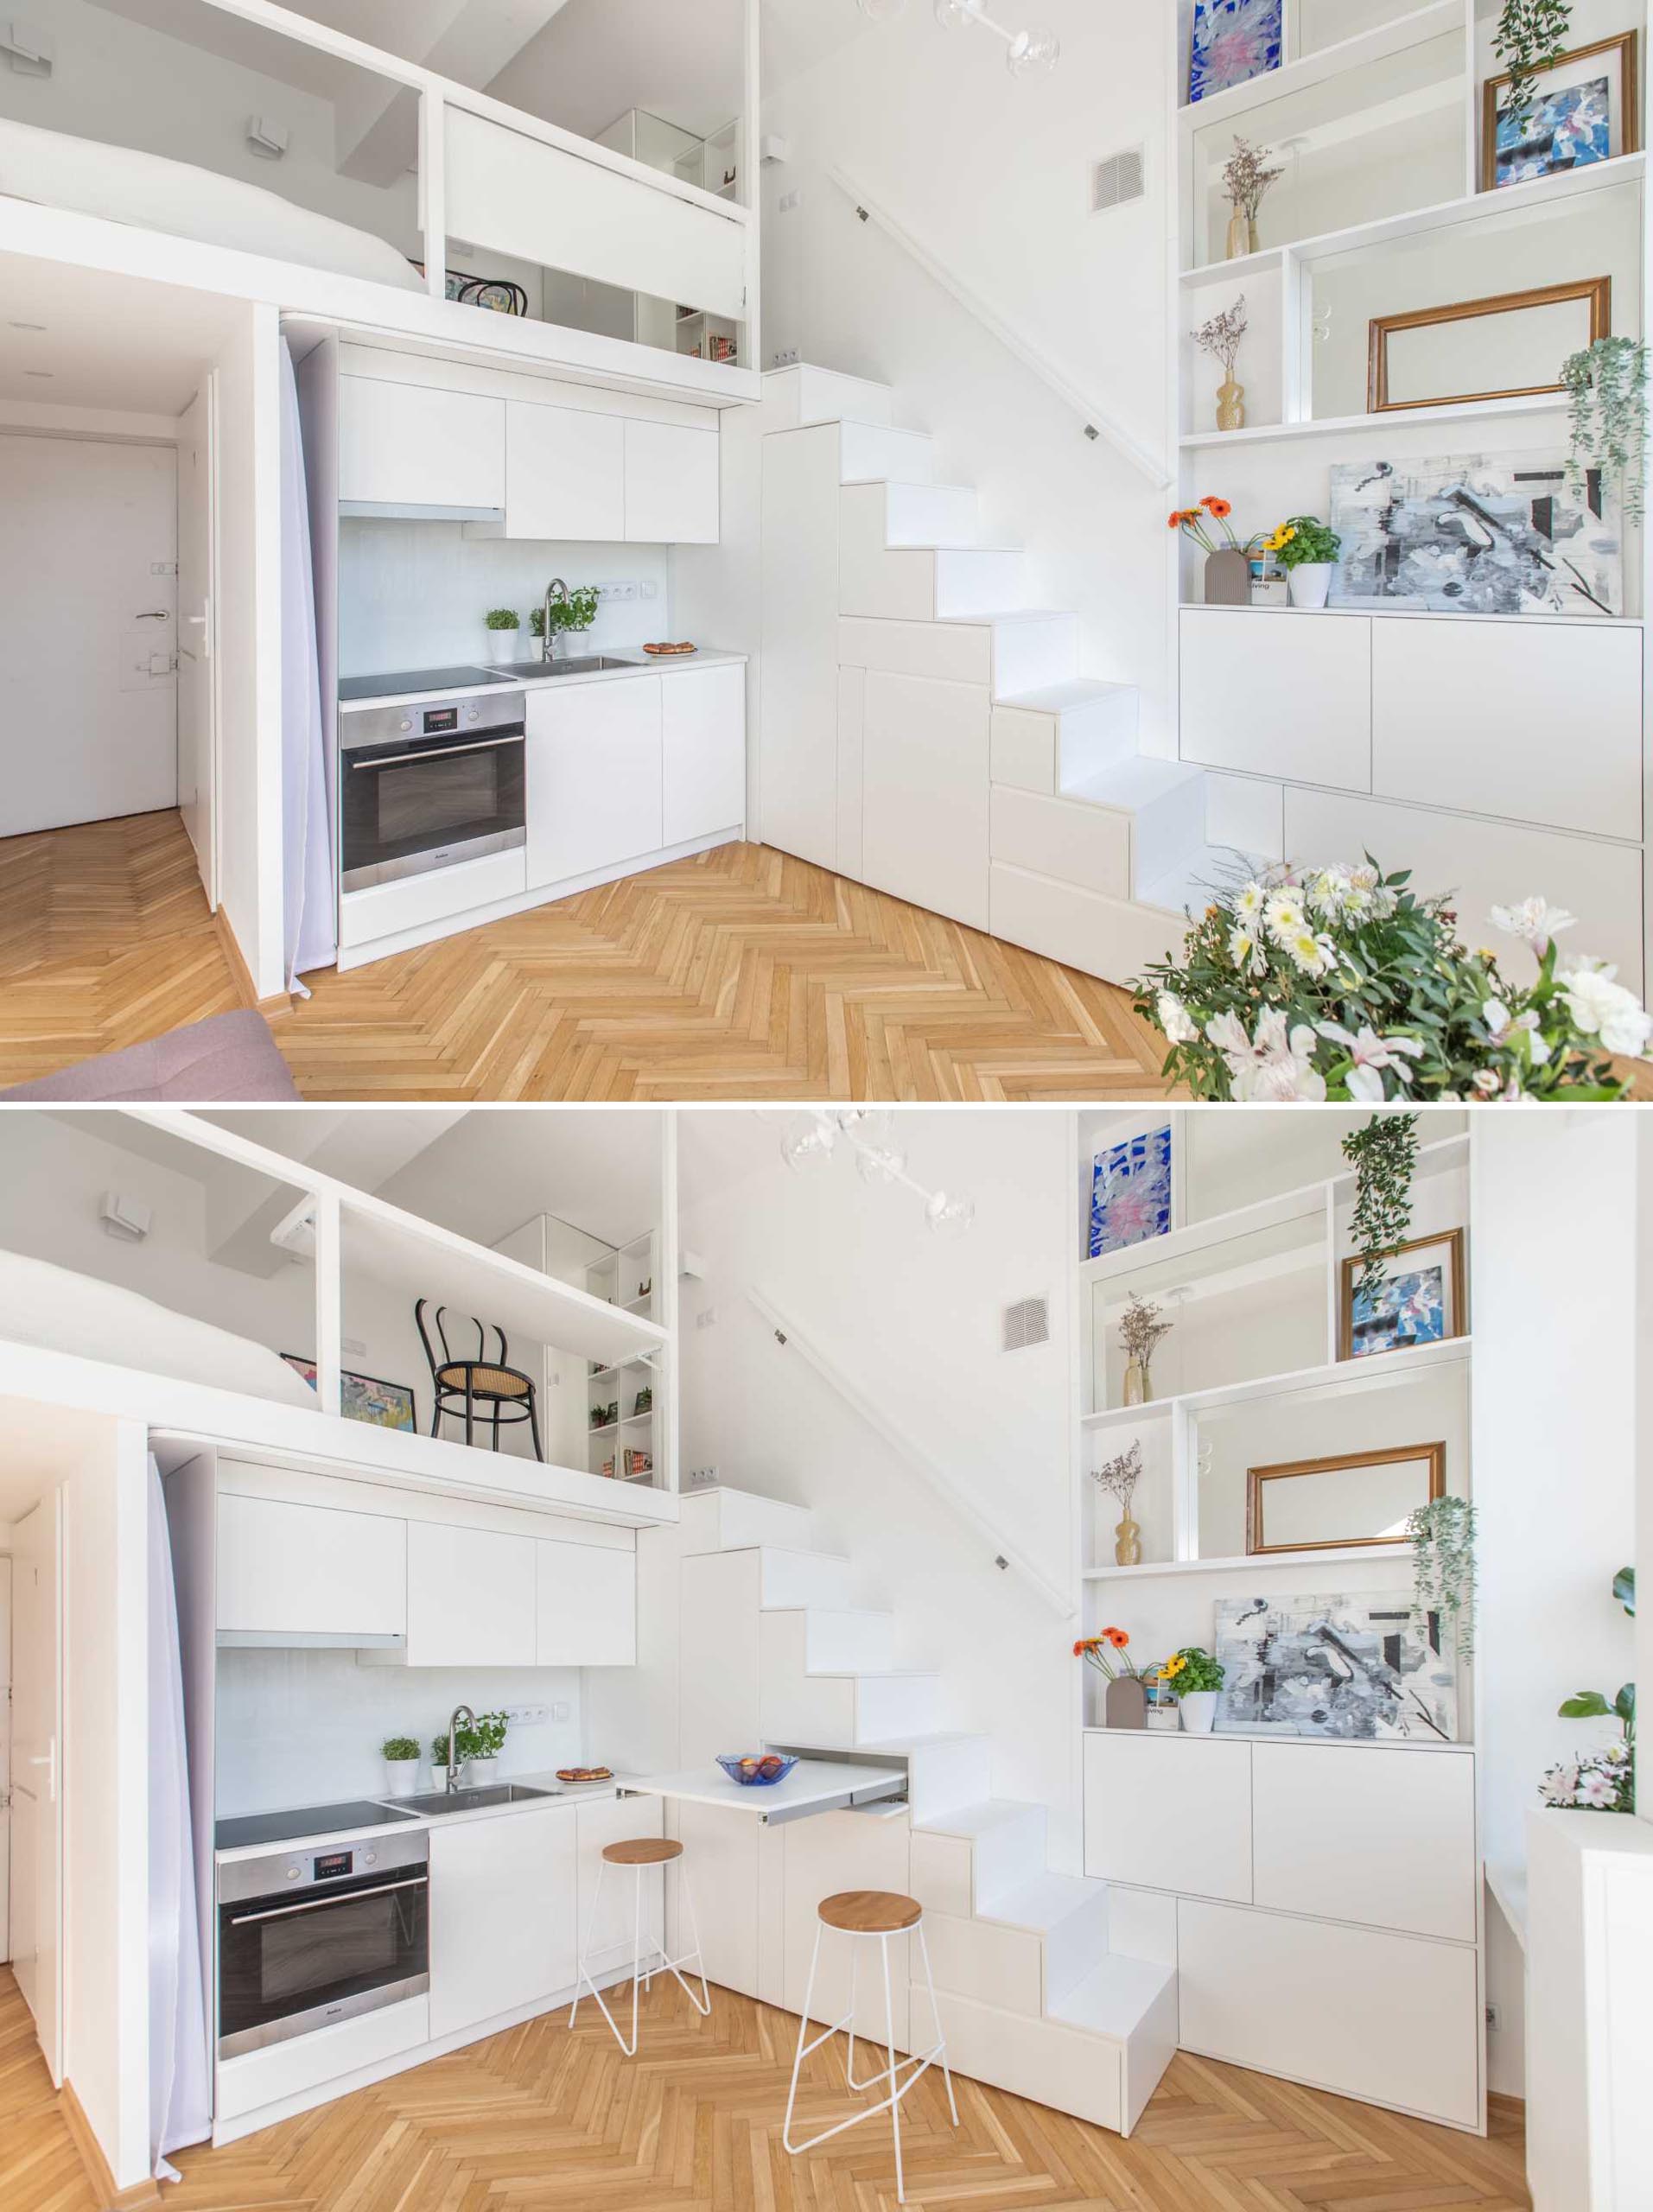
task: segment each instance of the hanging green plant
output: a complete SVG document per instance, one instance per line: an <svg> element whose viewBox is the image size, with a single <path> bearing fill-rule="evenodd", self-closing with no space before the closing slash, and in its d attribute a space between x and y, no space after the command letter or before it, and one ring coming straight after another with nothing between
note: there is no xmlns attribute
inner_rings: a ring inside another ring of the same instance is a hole
<svg viewBox="0 0 1653 2212"><path fill-rule="evenodd" d="M1510 78L1501 110L1522 130L1526 127L1533 105L1535 77L1560 60L1571 22L1569 0L1504 0L1493 41L1493 50Z"/></svg>
<svg viewBox="0 0 1653 2212"><path fill-rule="evenodd" d="M1411 1223L1411 1187L1416 1157L1416 1113L1376 1112L1365 1126L1344 1138L1341 1149L1356 1173L1356 1198L1351 1227L1360 1268L1357 1287L1359 1292L1376 1291L1387 1278L1386 1262L1405 1240Z"/></svg>
<svg viewBox="0 0 1653 2212"><path fill-rule="evenodd" d="M1586 472L1593 466L1620 484L1626 519L1641 520L1644 506L1645 439L1649 359L1646 343L1626 337L1611 336L1597 340L1564 361L1560 376L1569 401L1569 479L1576 491L1582 493Z"/></svg>
<svg viewBox="0 0 1653 2212"><path fill-rule="evenodd" d="M1466 1659L1473 1655L1476 1518L1474 1506L1465 1497L1446 1494L1415 1510L1408 1517L1406 1534L1415 1548L1414 1616L1421 1619L1434 1612L1452 1628L1458 1654Z"/></svg>

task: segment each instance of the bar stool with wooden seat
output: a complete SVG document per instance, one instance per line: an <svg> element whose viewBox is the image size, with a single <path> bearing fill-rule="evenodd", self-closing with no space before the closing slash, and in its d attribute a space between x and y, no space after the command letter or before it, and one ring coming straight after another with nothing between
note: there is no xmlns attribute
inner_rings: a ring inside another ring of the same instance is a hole
<svg viewBox="0 0 1653 2212"><path fill-rule="evenodd" d="M572 2029L583 1989L588 1986L626 2056L634 2056L639 2044L639 1981L647 1987L656 1974L672 1973L699 2013L708 2017L711 2009L695 1910L681 1841L664 1838L639 1838L616 1841L604 1847L578 1965L575 1996L570 2009L569 2025ZM628 2044L593 1978L589 1963L594 1935L597 1928L604 1877L609 1866L634 1870L634 1895L631 2039ZM674 1959L667 1955L664 1940L664 1875L662 1878L660 1941L643 1944L643 1878L648 1867L672 1866L677 1869L679 1902L688 1917L693 1948ZM702 1993L697 1997L680 1969L689 1964L697 1970ZM652 1961L645 1971L643 1963L645 1951Z"/></svg>
<svg viewBox="0 0 1653 2212"><path fill-rule="evenodd" d="M932 2064L940 2063L954 2126L958 2118L923 1924L923 1909L917 1900L895 1891L855 1891L831 1895L821 1901L783 2132L784 2146L793 2156L809 2151L842 2132L887 2109L891 2113L895 2158L898 2202L905 2202L900 2113L900 2100ZM848 2031L846 2075L850 2088L861 2092L885 2086L883 2099L800 2143L791 2139L795 2102L803 2059L836 2033ZM911 2054L897 2063L889 1950L891 1936L910 1932L917 1934L936 2040L929 2050ZM888 2040L888 2064L863 2081L855 2075L855 2011L860 1950L864 1941L876 1937L881 1949ZM850 1997L847 2014L811 2041L805 2042L823 1934L830 1929L851 1939Z"/></svg>

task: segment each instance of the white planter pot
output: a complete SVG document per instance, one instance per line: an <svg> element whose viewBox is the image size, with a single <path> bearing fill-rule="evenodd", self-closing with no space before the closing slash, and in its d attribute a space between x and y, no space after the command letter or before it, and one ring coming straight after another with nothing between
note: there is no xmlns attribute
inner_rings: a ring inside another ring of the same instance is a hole
<svg viewBox="0 0 1653 2212"><path fill-rule="evenodd" d="M1182 1729L1187 1732L1212 1732L1219 1693L1213 1691L1184 1693L1179 1701Z"/></svg>
<svg viewBox="0 0 1653 2212"><path fill-rule="evenodd" d="M467 1762L463 1779L463 1785L467 1788L481 1788L493 1786L497 1780L498 1758L473 1758Z"/></svg>
<svg viewBox="0 0 1653 2212"><path fill-rule="evenodd" d="M1288 571L1290 599L1293 606L1300 608L1323 608L1327 603L1332 564L1329 563L1301 563Z"/></svg>
<svg viewBox="0 0 1653 2212"><path fill-rule="evenodd" d="M490 660L496 664L507 664L531 656L531 645L519 630L490 631L486 632Z"/></svg>
<svg viewBox="0 0 1653 2212"><path fill-rule="evenodd" d="M416 1758L410 1760L385 1761L385 1769L387 1780L387 1796L392 1798L409 1797L417 1793L420 1762Z"/></svg>

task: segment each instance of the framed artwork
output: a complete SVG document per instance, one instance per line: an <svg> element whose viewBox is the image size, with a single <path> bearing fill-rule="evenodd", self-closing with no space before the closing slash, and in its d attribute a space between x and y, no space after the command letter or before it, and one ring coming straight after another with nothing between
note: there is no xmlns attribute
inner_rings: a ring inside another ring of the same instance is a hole
<svg viewBox="0 0 1653 2212"><path fill-rule="evenodd" d="M1446 1448L1443 1441L1249 1468L1245 1547L1249 1555L1338 1547L1405 1544L1409 1514L1444 1494Z"/></svg>
<svg viewBox="0 0 1653 2212"><path fill-rule="evenodd" d="M1194 103L1280 67L1282 52L1283 0L1194 0L1191 53L1189 99Z"/></svg>
<svg viewBox="0 0 1653 2212"><path fill-rule="evenodd" d="M1388 1264L1387 1278L1376 1289L1357 1288L1357 1259L1351 1256L1342 1261L1338 1357L1351 1359L1443 1341L1465 1334L1467 1327L1464 1230L1456 1228L1440 1235L1412 1240L1400 1246Z"/></svg>
<svg viewBox="0 0 1653 2212"><path fill-rule="evenodd" d="M1217 1602L1214 1649L1225 1671L1214 1723L1217 1732L1357 1740L1457 1740L1458 1670L1444 1645L1439 1616L1413 1619L1407 1590L1388 1592L1224 1599Z"/></svg>
<svg viewBox="0 0 1653 2212"><path fill-rule="evenodd" d="M344 1417L385 1428L412 1433L416 1427L414 1396L411 1387L395 1384L347 1370L341 1371L341 1408ZM279 1356L314 1389L316 1385L316 1362L312 1358L284 1353Z"/></svg>
<svg viewBox="0 0 1653 2212"><path fill-rule="evenodd" d="M1119 1142L1094 1155L1088 1253L1094 1258L1168 1233L1172 1226L1172 1130L1168 1124Z"/></svg>
<svg viewBox="0 0 1653 2212"><path fill-rule="evenodd" d="M1373 318L1369 322L1368 407L1369 412L1559 392L1561 362L1612 331L1612 278L1603 276ZM1466 380L1480 388L1464 390Z"/></svg>
<svg viewBox="0 0 1653 2212"><path fill-rule="evenodd" d="M1504 110L1510 82L1507 73L1486 79L1483 88L1481 189L1488 191L1639 151L1638 35L1635 29L1563 54L1536 75L1532 99L1523 126Z"/></svg>
<svg viewBox="0 0 1653 2212"><path fill-rule="evenodd" d="M1344 607L1381 606L1477 614L1544 613L1596 616L1616 614L1624 604L1624 552L1618 501L1597 468L1587 468L1580 485L1570 480L1567 455L1478 455L1333 464L1330 471L1330 522L1342 543L1331 582L1331 603Z"/></svg>

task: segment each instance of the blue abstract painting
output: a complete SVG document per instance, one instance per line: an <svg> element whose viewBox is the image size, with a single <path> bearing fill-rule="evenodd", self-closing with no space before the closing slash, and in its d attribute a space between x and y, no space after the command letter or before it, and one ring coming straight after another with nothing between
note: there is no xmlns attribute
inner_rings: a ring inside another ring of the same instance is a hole
<svg viewBox="0 0 1653 2212"><path fill-rule="evenodd" d="M1501 107L1497 114L1494 175L1495 188L1529 180L1610 159L1612 152L1610 79L1604 77L1561 88L1535 101L1523 126Z"/></svg>
<svg viewBox="0 0 1653 2212"><path fill-rule="evenodd" d="M1358 1289L1353 1298L1351 1336L1352 1355L1356 1357L1442 1341L1447 1334L1444 1268L1437 1264L1388 1278L1376 1290Z"/></svg>
<svg viewBox="0 0 1653 2212"><path fill-rule="evenodd" d="M1172 1225L1172 1132L1168 1124L1124 1141L1095 1155L1090 1216L1089 1254L1092 1258L1168 1233Z"/></svg>
<svg viewBox="0 0 1653 2212"><path fill-rule="evenodd" d="M1191 54L1190 101L1195 102L1280 67L1281 60L1283 0L1195 0Z"/></svg>

